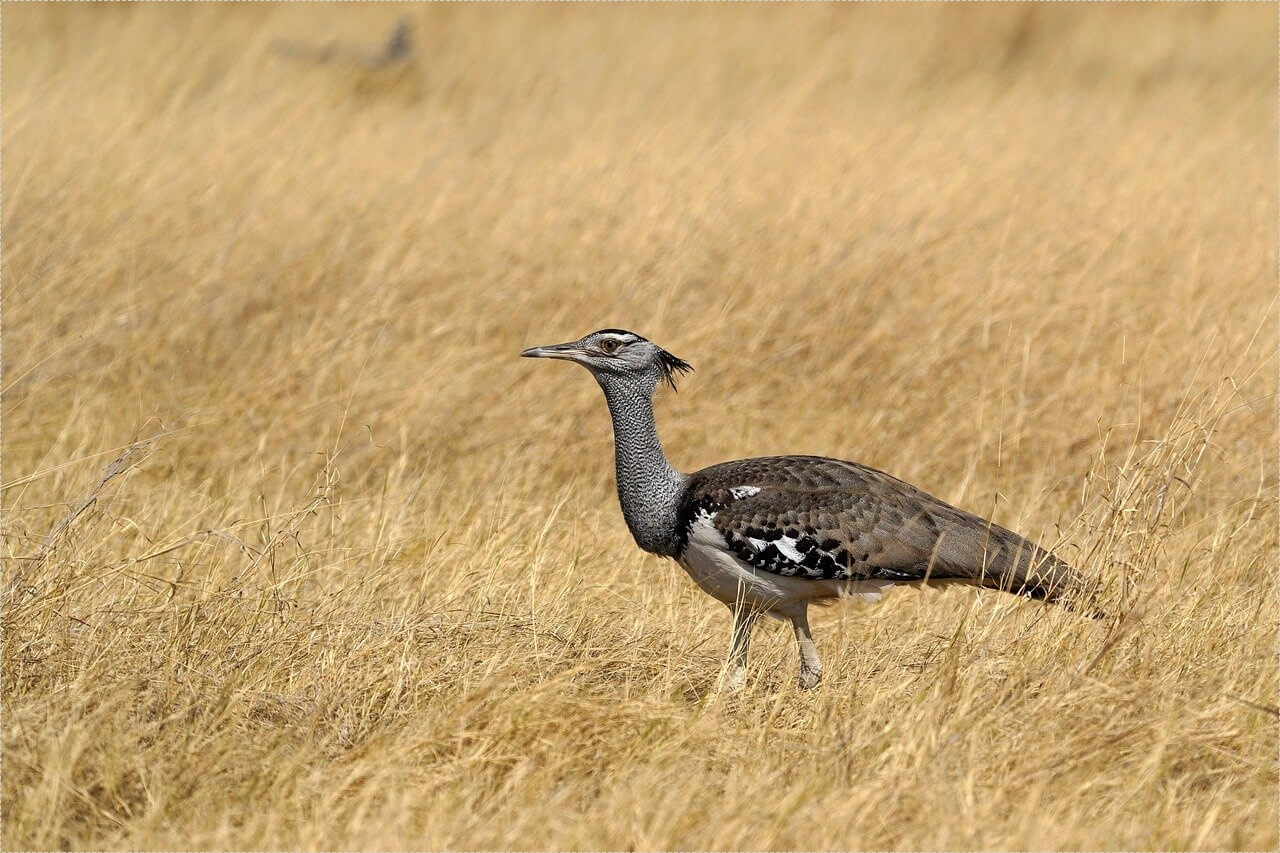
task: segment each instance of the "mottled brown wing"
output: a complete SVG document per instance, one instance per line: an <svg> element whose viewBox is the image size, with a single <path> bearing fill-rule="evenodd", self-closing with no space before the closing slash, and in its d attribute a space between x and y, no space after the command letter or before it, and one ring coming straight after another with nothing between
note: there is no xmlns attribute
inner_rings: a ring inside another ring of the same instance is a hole
<svg viewBox="0 0 1280 853"><path fill-rule="evenodd" d="M786 456L743 460L714 466L694 474L682 513L690 522L701 514L709 517L734 555L748 564L777 574L814 579L910 581L929 579L961 579L1048 599L1069 582L1070 568L1040 548L1004 528L957 509L886 473L853 463L820 457Z"/></svg>

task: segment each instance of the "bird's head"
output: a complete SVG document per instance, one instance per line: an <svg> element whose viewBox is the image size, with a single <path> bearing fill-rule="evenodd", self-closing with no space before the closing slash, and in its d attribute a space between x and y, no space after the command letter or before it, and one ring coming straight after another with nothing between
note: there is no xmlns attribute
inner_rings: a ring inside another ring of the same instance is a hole
<svg viewBox="0 0 1280 853"><path fill-rule="evenodd" d="M653 394L660 382L665 381L674 389L676 375L693 369L690 365L640 335L620 329L605 329L591 333L576 341L527 349L521 353L522 357L563 359L578 363L590 370L603 386L628 386L647 394Z"/></svg>

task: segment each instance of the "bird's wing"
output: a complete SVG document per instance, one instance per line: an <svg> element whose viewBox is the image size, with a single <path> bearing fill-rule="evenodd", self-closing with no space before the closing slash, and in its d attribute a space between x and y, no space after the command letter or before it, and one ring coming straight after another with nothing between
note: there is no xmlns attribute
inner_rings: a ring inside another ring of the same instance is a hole
<svg viewBox="0 0 1280 853"><path fill-rule="evenodd" d="M1062 565L1037 546L1003 528L951 506L883 472L853 463L819 457L783 456L724 463L693 474L682 512L688 519L707 518L725 540L726 547L742 561L763 571L810 579L912 581L930 579L962 579L989 586L1027 585L1030 570L1047 563Z"/></svg>

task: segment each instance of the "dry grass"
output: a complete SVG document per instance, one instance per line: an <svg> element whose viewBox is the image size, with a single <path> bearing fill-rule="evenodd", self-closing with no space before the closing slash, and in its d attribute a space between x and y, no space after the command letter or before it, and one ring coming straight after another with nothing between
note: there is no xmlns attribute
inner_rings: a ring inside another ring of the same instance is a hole
<svg viewBox="0 0 1280 853"><path fill-rule="evenodd" d="M1276 846L1276 8L1271 5L832 6L5 6L3 67L4 371L3 844L8 848L727 848L1270 848ZM707 695L725 657L728 617L673 565L636 552L615 508L606 413L594 385L580 369L517 360L518 350L615 324L648 334L699 368L659 410L671 457L686 470L738 455L812 451L862 460L1053 544L1088 573L1112 579L1123 619L1096 623L999 594L897 592L880 605L824 609L814 626L829 672L818 692L797 693L789 631L762 631L745 695ZM358 62L404 13L413 20L418 48L410 63L377 69ZM327 63L278 46L344 42Z"/></svg>

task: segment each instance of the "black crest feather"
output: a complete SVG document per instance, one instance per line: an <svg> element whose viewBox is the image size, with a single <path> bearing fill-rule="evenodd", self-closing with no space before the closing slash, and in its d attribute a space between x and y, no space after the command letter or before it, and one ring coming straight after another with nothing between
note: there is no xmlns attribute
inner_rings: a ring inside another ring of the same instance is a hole
<svg viewBox="0 0 1280 853"><path fill-rule="evenodd" d="M689 363L658 347L660 363L665 380L673 390L677 390L675 378L678 374L692 372L694 368Z"/></svg>

